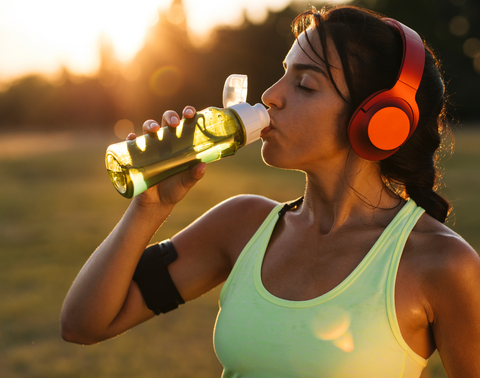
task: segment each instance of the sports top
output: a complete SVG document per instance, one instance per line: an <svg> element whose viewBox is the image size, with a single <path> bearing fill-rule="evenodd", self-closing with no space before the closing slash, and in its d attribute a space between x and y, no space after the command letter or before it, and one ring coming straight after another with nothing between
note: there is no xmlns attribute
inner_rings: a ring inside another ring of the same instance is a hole
<svg viewBox="0 0 480 378"><path fill-rule="evenodd" d="M428 362L412 350L403 339L397 322L394 299L396 274L404 246L412 229L424 211L410 199L386 228L365 257L344 281L327 293L311 300L295 301L282 299L269 293L262 284L261 269L266 249L282 205L275 207L242 251L220 294L220 309L215 326L214 343L217 356L224 367L222 378L346 378L418 378Z"/></svg>

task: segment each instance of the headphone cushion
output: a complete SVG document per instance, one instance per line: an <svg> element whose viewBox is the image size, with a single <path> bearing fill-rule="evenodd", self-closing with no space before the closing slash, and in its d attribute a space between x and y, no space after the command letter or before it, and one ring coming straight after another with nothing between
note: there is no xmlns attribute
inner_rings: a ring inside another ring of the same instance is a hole
<svg viewBox="0 0 480 378"><path fill-rule="evenodd" d="M410 119L404 111L396 107L386 107L376 112L370 119L368 126L368 136L372 144L376 147L382 150L390 150L400 147L407 139L410 132Z"/></svg>

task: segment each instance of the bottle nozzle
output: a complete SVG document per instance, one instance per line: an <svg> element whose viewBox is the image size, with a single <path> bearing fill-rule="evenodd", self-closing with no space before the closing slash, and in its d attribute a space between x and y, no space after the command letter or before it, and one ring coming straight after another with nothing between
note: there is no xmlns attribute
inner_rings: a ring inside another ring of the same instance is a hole
<svg viewBox="0 0 480 378"><path fill-rule="evenodd" d="M248 86L248 82L247 75L236 74L232 74L226 79L223 91L223 107L226 108L236 104L242 103L246 101Z"/></svg>
<svg viewBox="0 0 480 378"><path fill-rule="evenodd" d="M252 143L259 139L260 139L261 130L268 126L270 122L270 118L268 112L262 104L258 103L252 106L247 103L242 103L231 106L229 109L233 110L240 118L242 123L245 130L245 145Z"/></svg>

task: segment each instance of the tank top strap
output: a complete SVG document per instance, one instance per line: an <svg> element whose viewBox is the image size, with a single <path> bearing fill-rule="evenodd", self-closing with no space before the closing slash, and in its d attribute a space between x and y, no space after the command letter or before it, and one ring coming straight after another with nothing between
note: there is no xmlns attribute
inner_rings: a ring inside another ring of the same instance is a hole
<svg viewBox="0 0 480 378"><path fill-rule="evenodd" d="M393 252L391 263L389 270L389 280L391 280L396 276L400 260L407 240L411 232L415 226L418 220L423 214L426 210L416 205L413 199L409 199L407 203L405 204L406 216L405 220L402 225L401 229L399 229L397 234L398 236L395 248Z"/></svg>
<svg viewBox="0 0 480 378"><path fill-rule="evenodd" d="M426 360L413 351L405 341L401 333L396 314L395 303L395 290L397 274L404 248L408 238L420 217L422 216L425 210L417 205L412 199L410 199L405 206L408 211L408 216L403 224L397 235L398 235L391 259L387 274L386 291L386 304L387 314L392 331L397 341L404 349L411 358L422 366L426 364Z"/></svg>
<svg viewBox="0 0 480 378"><path fill-rule="evenodd" d="M284 216L286 212L291 210L297 207L303 202L304 198L303 196L292 202L286 203L281 209L278 213L279 217L280 217Z"/></svg>
<svg viewBox="0 0 480 378"><path fill-rule="evenodd" d="M370 250L365 259L368 266L378 265L373 270L378 270L381 265L384 269L391 270L394 265L398 266L405 244L411 231L424 211L420 206L419 208L411 198L403 206L394 218L385 229ZM396 271L390 273L396 274Z"/></svg>

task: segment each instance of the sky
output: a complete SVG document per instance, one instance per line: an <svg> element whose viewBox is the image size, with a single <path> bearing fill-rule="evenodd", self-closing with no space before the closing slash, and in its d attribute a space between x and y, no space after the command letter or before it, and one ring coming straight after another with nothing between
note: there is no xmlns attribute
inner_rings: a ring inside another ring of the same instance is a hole
<svg viewBox="0 0 480 378"><path fill-rule="evenodd" d="M0 82L10 81L29 73L40 73L52 76L60 72L61 67L66 67L73 73L87 75L95 72L99 64L99 52L100 40L106 37L112 42L117 59L122 62L128 62L142 46L146 30L155 24L158 18L158 11L170 8L171 0L0 0ZM261 22L270 10L279 11L289 4L290 0L183 0L189 31L197 36L207 37L210 30L220 24L238 25L242 20L244 10L253 22ZM302 3L308 3L304 0L293 0Z"/></svg>

